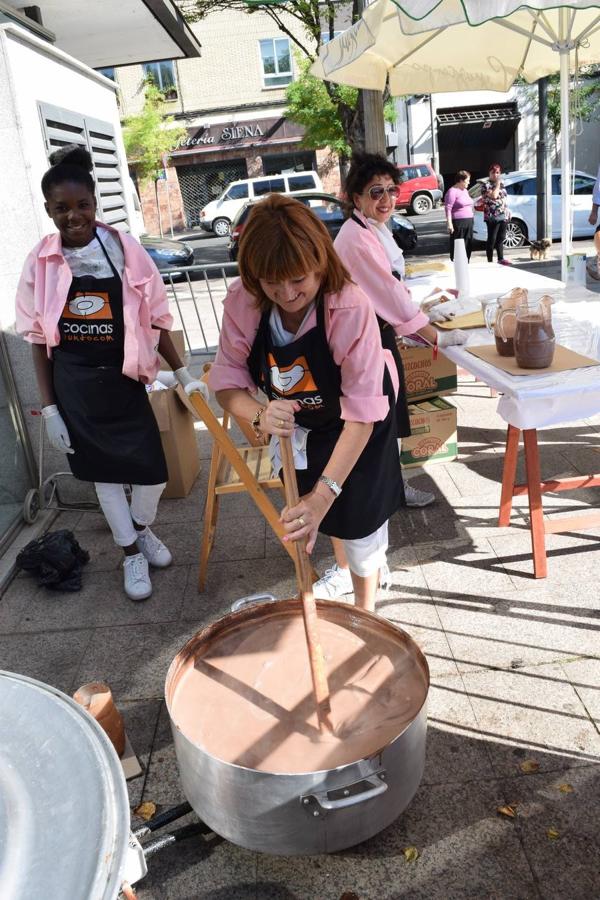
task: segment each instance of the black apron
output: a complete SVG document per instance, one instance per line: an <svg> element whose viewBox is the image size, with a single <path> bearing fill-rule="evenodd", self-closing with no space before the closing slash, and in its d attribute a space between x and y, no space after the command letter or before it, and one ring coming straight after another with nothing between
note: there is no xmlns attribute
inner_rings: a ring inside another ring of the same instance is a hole
<svg viewBox="0 0 600 900"><path fill-rule="evenodd" d="M254 381L270 399L296 400L303 408L294 416L297 424L310 430L307 441L307 470L296 470L300 495L309 494L324 470L344 425L340 415L341 371L334 361L327 340L324 321L324 300L320 298L317 302L317 325L285 347L274 347L271 337L268 312L262 315L248 361L248 367ZM391 406L384 421L375 422L370 439L344 484L341 495L336 499L319 527L319 532L343 539L358 539L372 534L397 510L404 498L397 441L393 384L386 365L384 372L382 393L388 397Z"/></svg>
<svg viewBox="0 0 600 900"><path fill-rule="evenodd" d="M57 405L67 427L74 453L67 455L72 474L80 480L122 484L126 483L144 485L159 484L167 481L168 475L158 427L143 384L123 375L124 330L122 281L97 233L96 236L113 273L111 277L97 278L90 276L73 277L65 305L59 321L60 345L53 350L53 379Z"/></svg>
<svg viewBox="0 0 600 900"><path fill-rule="evenodd" d="M380 329L382 346L391 352L398 372L399 387L396 405L397 437L407 437L411 435L410 421L406 396L405 379L402 360L397 347L396 336L393 327L377 315L378 324ZM369 230L365 224L353 213L350 218L362 228ZM389 269L396 279L401 281L400 275L396 271Z"/></svg>

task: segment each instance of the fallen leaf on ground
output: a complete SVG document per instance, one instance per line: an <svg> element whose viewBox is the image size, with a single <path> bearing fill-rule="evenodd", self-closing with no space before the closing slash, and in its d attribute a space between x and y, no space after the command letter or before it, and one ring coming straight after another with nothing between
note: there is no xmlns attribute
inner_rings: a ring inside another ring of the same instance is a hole
<svg viewBox="0 0 600 900"><path fill-rule="evenodd" d="M146 801L137 806L134 810L134 814L139 817L141 817L145 822L153 818L156 812L156 804L151 801Z"/></svg>
<svg viewBox="0 0 600 900"><path fill-rule="evenodd" d="M409 846L404 848L402 852L407 862L412 862L416 861L419 857L419 852L417 848L413 846Z"/></svg>
<svg viewBox="0 0 600 900"><path fill-rule="evenodd" d="M574 791L574 789L572 785L568 783L564 783L558 786L560 787L558 788L561 793L570 793Z"/></svg>
<svg viewBox="0 0 600 900"><path fill-rule="evenodd" d="M506 817L515 818L516 816L516 805L505 805L497 808L497 812L501 815Z"/></svg>
<svg viewBox="0 0 600 900"><path fill-rule="evenodd" d="M546 833L549 840L555 840L559 838L560 837L560 833L556 828L552 827L548 829Z"/></svg>
<svg viewBox="0 0 600 900"><path fill-rule="evenodd" d="M541 765L536 761L532 759L528 759L521 763L519 767L523 773L528 774L534 773L538 771Z"/></svg>
<svg viewBox="0 0 600 900"><path fill-rule="evenodd" d="M360 900L359 896L356 894L352 892L345 892L345 893L341 895L340 900Z"/></svg>

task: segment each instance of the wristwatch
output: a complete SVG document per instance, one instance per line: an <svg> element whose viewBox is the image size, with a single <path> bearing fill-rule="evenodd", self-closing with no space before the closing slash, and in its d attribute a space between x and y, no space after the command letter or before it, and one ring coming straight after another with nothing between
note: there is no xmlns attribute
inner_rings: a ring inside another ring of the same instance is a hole
<svg viewBox="0 0 600 900"><path fill-rule="evenodd" d="M326 485L332 492L336 498L340 496L342 489L337 483L336 481L332 479L325 475L320 475L318 481Z"/></svg>
<svg viewBox="0 0 600 900"><path fill-rule="evenodd" d="M251 426L257 438L262 439L264 436L260 429L260 418L264 410L264 407L259 407L256 412L251 422Z"/></svg>

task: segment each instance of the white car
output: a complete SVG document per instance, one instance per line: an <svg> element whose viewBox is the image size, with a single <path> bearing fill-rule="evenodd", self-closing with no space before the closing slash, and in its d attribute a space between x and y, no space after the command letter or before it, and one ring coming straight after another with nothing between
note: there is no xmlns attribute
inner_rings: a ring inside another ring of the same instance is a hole
<svg viewBox="0 0 600 900"><path fill-rule="evenodd" d="M506 237L503 245L508 248L522 247L528 240L537 240L537 190L535 169L502 175L502 181L508 195L507 200L512 219L507 223ZM592 206L592 195L596 177L583 172L575 171L574 190L571 196L573 223L573 237L588 237L594 234L595 226L590 225L588 219ZM552 239L561 239L561 173L559 169L552 169ZM487 238L487 228L483 219L482 204L476 202L481 194L483 183L488 179L479 179L468 191L475 201L474 210L474 239L485 242Z"/></svg>

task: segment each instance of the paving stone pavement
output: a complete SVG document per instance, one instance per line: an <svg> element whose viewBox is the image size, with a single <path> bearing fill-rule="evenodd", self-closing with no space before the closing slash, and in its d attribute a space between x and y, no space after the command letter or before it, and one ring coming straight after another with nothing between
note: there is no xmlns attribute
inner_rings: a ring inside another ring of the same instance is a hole
<svg viewBox="0 0 600 900"><path fill-rule="evenodd" d="M457 461L407 473L417 487L436 491L436 505L395 515L390 527L392 586L380 593L378 611L411 634L427 655L432 677L425 774L415 799L393 825L364 844L334 855L308 858L275 857L246 851L219 839L207 842L194 837L150 859L148 876L138 885L139 900L364 900L489 898L495 900L594 900L600 896L600 677L599 529L549 537L549 577L537 581L532 577L526 503L517 502L511 528L496 527L504 436L495 401L482 385L464 377L457 392L460 455ZM189 498L162 502L155 531L169 542L175 560L172 568L154 575L154 594L147 603L131 604L122 593L119 556L99 515L68 513L53 526L68 525L92 555L80 594L49 594L22 575L14 579L0 600L0 658L4 668L40 679L70 694L85 680L104 679L111 685L145 772L128 784L132 809L144 799L164 808L183 799L163 696L164 677L171 659L187 639L205 623L225 613L234 598L265 589L282 598L294 592L294 568L246 497L225 497L205 593L198 595L196 558L207 477L208 435L198 430L203 470ZM600 416L541 433L542 465L551 474L585 471L600 450ZM598 502L598 489L545 497L545 508L550 516ZM320 572L332 561L327 540L319 539L314 562ZM515 818L500 816L497 808L514 805ZM408 863L403 850L416 846L419 858ZM532 759L538 766L528 775L521 767Z"/></svg>

